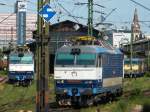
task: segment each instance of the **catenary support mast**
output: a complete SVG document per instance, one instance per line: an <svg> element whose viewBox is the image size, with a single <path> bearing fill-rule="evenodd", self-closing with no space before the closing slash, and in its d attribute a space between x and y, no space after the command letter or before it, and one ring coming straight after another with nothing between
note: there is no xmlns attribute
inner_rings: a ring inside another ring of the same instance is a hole
<svg viewBox="0 0 150 112"><path fill-rule="evenodd" d="M36 68L37 72L37 87L36 104L36 112L48 112L49 107L48 102L48 82L49 66L49 52L48 48L49 32L49 24L45 23L43 20L43 18L38 15L38 28L37 32L38 30L37 47L37 70ZM50 2L48 1L50 0L40 0L36 1L38 2L38 11L39 13L39 9L43 8L43 5Z"/></svg>
<svg viewBox="0 0 150 112"><path fill-rule="evenodd" d="M93 0L88 0L88 36L93 36Z"/></svg>

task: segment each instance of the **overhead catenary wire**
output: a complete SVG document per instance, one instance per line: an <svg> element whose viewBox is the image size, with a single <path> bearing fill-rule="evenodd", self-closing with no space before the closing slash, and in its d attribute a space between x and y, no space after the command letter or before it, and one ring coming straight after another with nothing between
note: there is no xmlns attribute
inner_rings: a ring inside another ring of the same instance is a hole
<svg viewBox="0 0 150 112"><path fill-rule="evenodd" d="M10 17L14 15L16 13L11 13L11 14L7 16L7 17L0 21L0 23L4 22L6 20Z"/></svg>
<svg viewBox="0 0 150 112"><path fill-rule="evenodd" d="M73 11L71 11L71 14L70 11L63 6L62 3L59 3L59 1L58 0L55 0L54 2L57 2L58 6L61 7L64 11L61 11L61 13L59 13L56 15L61 14L61 16L59 16L60 19L62 17L62 13L67 16L72 17L76 22L79 23L79 19L82 19L82 20L88 20L88 18L85 17L82 17L82 16L77 16L72 14ZM98 13L103 15L108 15L104 12L102 11L95 10L92 12ZM102 8L107 8L105 6L99 5L100 7L102 7ZM71 4L72 3L74 4L74 6L76 6L76 4L72 2L69 2ZM67 3L67 1L63 1L64 3ZM94 5L98 5L98 4L94 3ZM84 5L79 5L79 6L84 6ZM64 13L64 11L66 12L67 14ZM55 4L55 8L56 8L56 4ZM80 2L77 2L77 3L80 3ZM79 8L76 8L76 9L79 9ZM97 20L97 19L94 19L94 20ZM113 11L114 9L112 9ZM85 4L86 5L86 3ZM84 10L85 11L85 9ZM76 2L76 1L75 1Z"/></svg>
<svg viewBox="0 0 150 112"><path fill-rule="evenodd" d="M67 15L68 16L80 19L87 20L89 18L86 18L79 16Z"/></svg>
<svg viewBox="0 0 150 112"><path fill-rule="evenodd" d="M106 14L104 11L94 10L93 11L94 13L98 13L101 14L101 20L103 16L104 21L103 19L104 22L106 19L116 8L113 9L112 9L110 13ZM78 2L73 5L77 5L82 6L87 5L89 4L85 2L84 4L84 2L80 3L82 2ZM92 4L100 7L104 9L105 7L106 9L106 7L95 2L95 3ZM97 19L94 20L97 20L99 21L99 16ZM104 15L105 15L105 16L104 17ZM96 17L95 16L95 18L96 18ZM82 19L82 18L81 17L81 19ZM94 22L94 21L93 20L93 22Z"/></svg>
<svg viewBox="0 0 150 112"><path fill-rule="evenodd" d="M74 20L78 23L80 22L74 17L73 17L71 13L59 3L57 4L66 12L71 16L72 16Z"/></svg>
<svg viewBox="0 0 150 112"><path fill-rule="evenodd" d="M68 11L62 4L59 3L57 0L58 5L66 12L67 12L67 14L65 14L66 16L72 17L76 22L79 23L79 20L77 19L88 20L88 18L85 17L82 17L82 16L77 16L72 14L73 13L75 9L79 9L79 8L73 8L72 11ZM73 3L74 6L76 6L74 5L74 2L70 2L70 3ZM67 2L67 1L64 1ZM63 14L63 11L62 11ZM84 10L85 11L85 9ZM98 11L97 12L98 13ZM56 0L55 0L56 1ZM75 2L76 2L76 1ZM70 13L71 12L71 13Z"/></svg>
<svg viewBox="0 0 150 112"><path fill-rule="evenodd" d="M97 26L102 23L114 12L117 8L115 8L111 10L103 19L104 20L96 24L96 26Z"/></svg>
<svg viewBox="0 0 150 112"><path fill-rule="evenodd" d="M7 4L2 2L0 2L0 5L3 6L14 8L14 5ZM26 9L29 11L35 12L37 11L29 8Z"/></svg>
<svg viewBox="0 0 150 112"><path fill-rule="evenodd" d="M78 2L73 5L88 5L88 3L84 3ZM102 8L106 8L106 7L96 3L93 3L93 5L98 6Z"/></svg>
<svg viewBox="0 0 150 112"><path fill-rule="evenodd" d="M140 3L135 1L136 0L129 0L140 6L149 11L150 11L150 8L147 7Z"/></svg>
<svg viewBox="0 0 150 112"><path fill-rule="evenodd" d="M106 15L106 13L101 11L95 10L92 11L100 14Z"/></svg>
<svg viewBox="0 0 150 112"><path fill-rule="evenodd" d="M36 2L32 2L29 0L26 1L29 3L37 6L37 3Z"/></svg>
<svg viewBox="0 0 150 112"><path fill-rule="evenodd" d="M69 1L63 0L54 0L54 2L60 2L58 1L69 4L73 4L74 2L73 1L75 0L70 1L70 0Z"/></svg>
<svg viewBox="0 0 150 112"><path fill-rule="evenodd" d="M131 24L133 22L131 21L121 21L123 22L119 21L108 21L106 22L117 23L122 23ZM150 23L150 21L146 20L141 20L143 21L137 21L140 23Z"/></svg>

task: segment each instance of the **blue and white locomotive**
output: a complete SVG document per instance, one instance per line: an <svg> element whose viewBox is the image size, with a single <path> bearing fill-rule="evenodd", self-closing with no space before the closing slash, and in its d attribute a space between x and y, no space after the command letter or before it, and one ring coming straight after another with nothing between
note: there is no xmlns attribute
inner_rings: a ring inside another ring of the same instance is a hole
<svg viewBox="0 0 150 112"><path fill-rule="evenodd" d="M33 53L31 52L23 52L25 53L21 56L20 57L18 52L11 52L9 56L9 64L8 77L10 82L18 83L19 84L31 84L31 83L34 78L34 60Z"/></svg>
<svg viewBox="0 0 150 112"><path fill-rule="evenodd" d="M92 45L81 45L77 46L65 46L60 48L56 53L54 69L55 88L56 100L59 105L72 105L76 104L83 105L89 105L95 103L99 99L101 99L116 95L120 95L122 92L123 67L123 54L118 50L111 50L100 46Z"/></svg>

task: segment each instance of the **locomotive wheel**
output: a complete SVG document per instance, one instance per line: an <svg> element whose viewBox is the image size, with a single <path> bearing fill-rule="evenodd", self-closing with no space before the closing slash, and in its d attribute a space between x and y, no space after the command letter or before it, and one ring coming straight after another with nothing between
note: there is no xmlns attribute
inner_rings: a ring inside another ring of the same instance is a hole
<svg viewBox="0 0 150 112"><path fill-rule="evenodd" d="M32 84L32 80L29 80L28 83L29 86L33 85Z"/></svg>
<svg viewBox="0 0 150 112"><path fill-rule="evenodd" d="M84 107L88 106L92 106L94 103L94 99L95 98L91 97L84 96L84 98L83 96L81 101L82 103L81 102L82 106L86 106Z"/></svg>
<svg viewBox="0 0 150 112"><path fill-rule="evenodd" d="M87 99L87 106L92 106L94 104L93 99Z"/></svg>

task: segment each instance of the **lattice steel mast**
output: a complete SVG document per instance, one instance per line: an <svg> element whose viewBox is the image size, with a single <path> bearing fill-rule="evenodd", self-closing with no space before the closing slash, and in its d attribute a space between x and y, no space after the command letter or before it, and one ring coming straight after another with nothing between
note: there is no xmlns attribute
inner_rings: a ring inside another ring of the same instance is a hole
<svg viewBox="0 0 150 112"><path fill-rule="evenodd" d="M88 36L93 36L93 0L88 0Z"/></svg>

